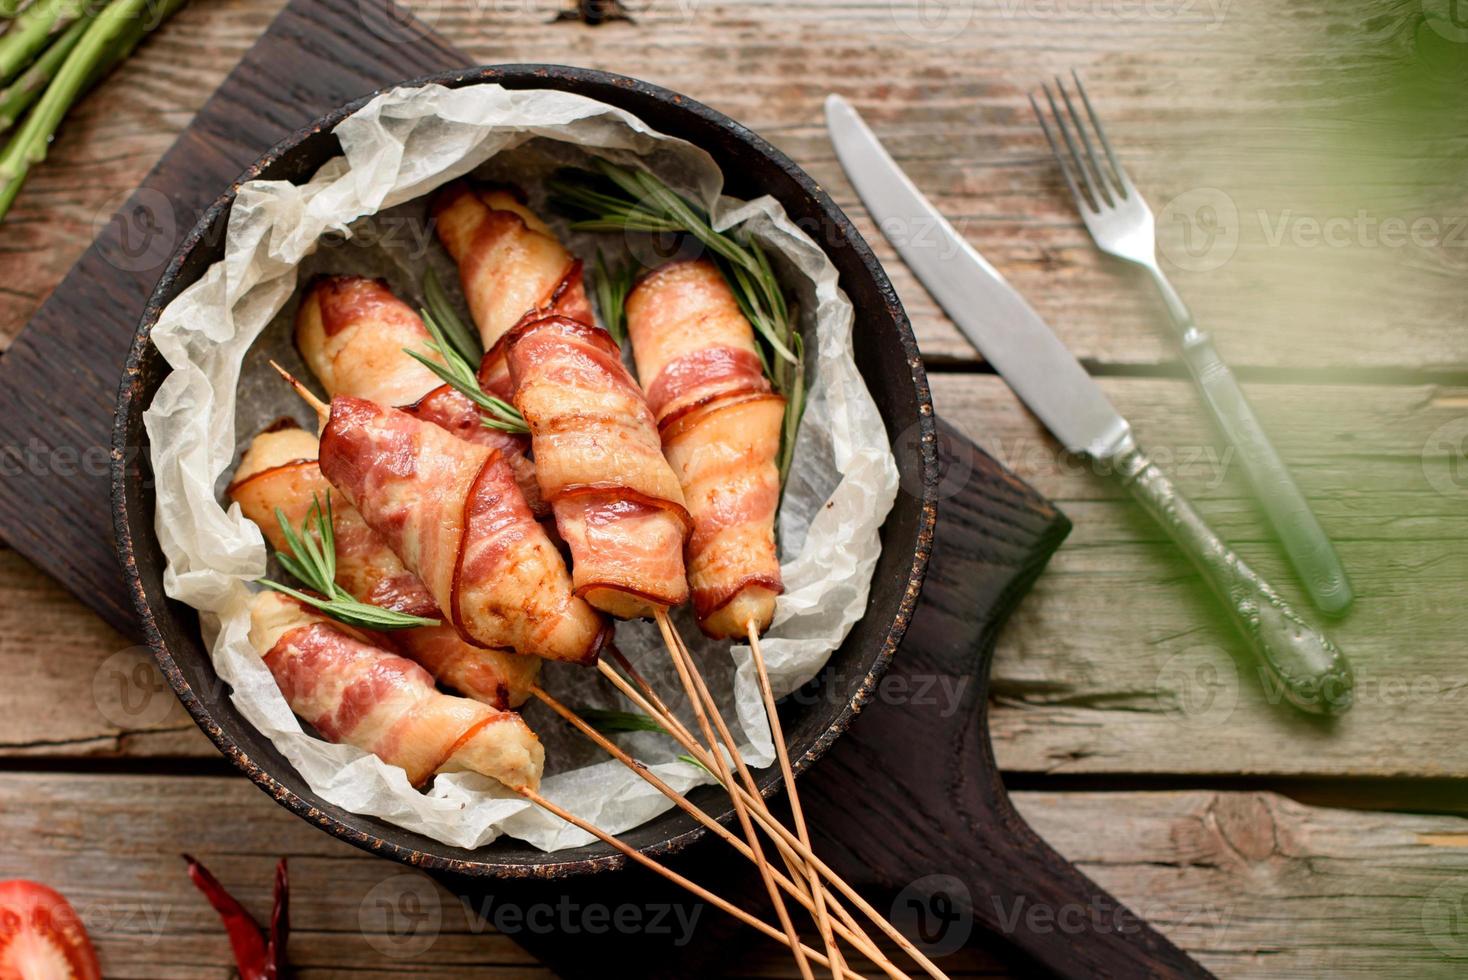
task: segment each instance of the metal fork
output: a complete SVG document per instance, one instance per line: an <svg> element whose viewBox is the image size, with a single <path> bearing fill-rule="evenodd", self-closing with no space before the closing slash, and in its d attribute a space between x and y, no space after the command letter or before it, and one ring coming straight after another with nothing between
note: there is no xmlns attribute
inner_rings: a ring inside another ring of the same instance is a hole
<svg viewBox="0 0 1468 980"><path fill-rule="evenodd" d="M1076 71L1071 77L1085 111L1084 120L1059 76L1054 80L1060 102L1048 83L1041 86L1060 137L1059 142L1033 93L1028 97L1083 219L1097 246L1105 253L1146 268L1160 293L1175 327L1184 358L1217 425L1238 450L1240 461L1254 492L1315 604L1323 611L1338 615L1352 602L1352 589L1339 558L1305 499L1267 437L1233 375L1216 352L1210 335L1201 329L1159 265L1156 254L1154 216L1119 161ZM1104 160L1097 154L1086 120L1104 154Z"/></svg>

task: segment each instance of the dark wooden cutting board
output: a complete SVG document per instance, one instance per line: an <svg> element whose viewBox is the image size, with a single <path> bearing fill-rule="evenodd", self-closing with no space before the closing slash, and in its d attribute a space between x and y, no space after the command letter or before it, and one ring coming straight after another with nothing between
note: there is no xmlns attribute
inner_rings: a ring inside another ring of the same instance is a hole
<svg viewBox="0 0 1468 980"><path fill-rule="evenodd" d="M1046 846L1014 811L1000 781L987 734L987 677L996 633L1070 529L1064 515L966 439L943 426L944 497L922 602L876 701L801 782L818 849L848 878L937 946L1004 935L1003 956L1025 973L1039 965L1066 976L1196 976L1202 969ZM194 219L267 147L326 110L395 81L471 63L436 35L382 0L293 0L221 86L0 360L0 445L7 457L0 506L0 537L70 588L114 627L131 634L136 627L112 547L107 458L114 401L125 353L147 297ZM625 935L522 931L511 935L565 976L602 976L617 962L646 975L683 976L719 970L730 923L711 913L702 916L696 942L682 946L642 932ZM446 882L477 909L490 897L525 905L574 893L577 902L615 907L634 893L644 905L665 892L662 880L630 871L581 881L496 886L491 897L482 883ZM759 906L757 880L709 843L677 859L685 870ZM821 697L819 682L798 696ZM688 903L676 892L665 901Z"/></svg>

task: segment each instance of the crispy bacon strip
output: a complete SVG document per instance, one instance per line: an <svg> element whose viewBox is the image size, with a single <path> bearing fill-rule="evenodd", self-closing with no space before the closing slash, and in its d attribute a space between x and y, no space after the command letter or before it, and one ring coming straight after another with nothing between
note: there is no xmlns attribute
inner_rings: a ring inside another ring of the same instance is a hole
<svg viewBox="0 0 1468 980"><path fill-rule="evenodd" d="M595 320L584 286L581 262L565 249L549 228L512 189L480 186L463 179L446 186L433 201L433 216L438 237L458 265L463 290L487 352L478 375L483 389L504 399L512 399L513 389L502 340L509 330L534 311L560 314L591 325Z"/></svg>
<svg viewBox="0 0 1468 980"><path fill-rule="evenodd" d="M579 663L594 663L609 628L573 591L563 559L525 503L507 467L495 452L463 441L404 412L351 397L333 398L330 418L321 438L320 471L359 510L367 525L383 537L405 565L421 579L446 615L466 641L489 647L509 647L520 653Z"/></svg>
<svg viewBox="0 0 1468 980"><path fill-rule="evenodd" d="M622 366L615 344L596 326L583 284L581 264L561 245L549 228L512 193L460 181L441 191L433 207L437 235L458 264L463 288L487 350L479 375L482 388L515 402L530 424L542 497L551 502L559 533L571 549L576 592L596 607L622 618L650 615L656 607L679 604L688 598L680 551L690 525L680 491L656 448L656 436L641 393ZM565 397L558 399L550 390L562 383Z"/></svg>
<svg viewBox="0 0 1468 980"><path fill-rule="evenodd" d="M561 536L571 548L576 593L598 608L622 618L651 615L656 608L682 604L688 597L681 545L691 526L678 482L662 453L655 423L642 394L621 361L619 349L605 330L565 316L530 317L504 339L516 404L530 426L542 495L551 503Z"/></svg>
<svg viewBox="0 0 1468 980"><path fill-rule="evenodd" d="M259 526L274 550L288 551L288 545L274 514L278 507L297 528L305 521L315 500L325 500L331 487L317 465L318 442L315 436L290 424L289 428L275 427L258 435L247 449L227 494L240 505L244 515ZM397 648L451 688L500 709L523 705L538 677L541 659L504 650L479 648L464 642L452 625L443 625L399 631L392 637ZM390 609L426 617L440 617L438 606L419 579L405 568L386 542L366 525L359 514L346 500L334 499L332 509L337 562L336 581L356 598Z"/></svg>
<svg viewBox="0 0 1468 980"><path fill-rule="evenodd" d="M501 711L484 703L438 692L429 673L417 664L391 651L382 636L344 627L291 598L269 591L259 593L252 602L250 640L271 672L291 708L327 740L357 746L404 770L413 786L421 786L439 772L474 771L495 779L513 788L537 789L543 766L543 746L517 713Z"/></svg>
<svg viewBox="0 0 1468 980"><path fill-rule="evenodd" d="M438 426L464 440L499 452L504 462L510 469L531 511L539 518L550 514L550 509L541 494L533 463L527 454L531 445L528 437L484 426L478 407L468 398L448 385L443 385L429 392L416 402L402 407L402 411ZM332 393L352 395L350 391Z"/></svg>
<svg viewBox="0 0 1468 980"><path fill-rule="evenodd" d="M751 620L761 632L769 626L782 585L773 531L780 490L777 462L785 399L772 392L761 367L752 329L721 273L706 259L668 263L644 277L627 297L626 312L636 365L661 434L663 450L681 484L694 528L685 551L695 610L703 631L714 637L743 637Z"/></svg>
<svg viewBox="0 0 1468 980"><path fill-rule="evenodd" d="M316 279L304 295L296 317L296 343L303 357L330 394L346 393L387 405L410 404L442 383L427 367L402 353L404 348L420 349L427 355L430 336L416 313L394 295L384 281L355 276L329 276Z"/></svg>
<svg viewBox="0 0 1468 980"><path fill-rule="evenodd" d="M333 276L316 279L301 303L296 320L296 343L303 357L331 396L346 395L396 407L443 427L463 439L501 452L536 515L549 513L541 500L532 462L528 458L529 438L482 425L478 408L467 397L441 381L423 365L403 353L406 349L417 350L441 362L429 349L431 337L418 315L381 280L352 276Z"/></svg>
<svg viewBox="0 0 1468 980"><path fill-rule="evenodd" d="M550 229L509 189L477 186L465 179L446 186L433 201L432 215L438 238L459 266L462 288L487 351L531 310L553 311L589 323L594 321L579 271L580 264L561 244Z"/></svg>

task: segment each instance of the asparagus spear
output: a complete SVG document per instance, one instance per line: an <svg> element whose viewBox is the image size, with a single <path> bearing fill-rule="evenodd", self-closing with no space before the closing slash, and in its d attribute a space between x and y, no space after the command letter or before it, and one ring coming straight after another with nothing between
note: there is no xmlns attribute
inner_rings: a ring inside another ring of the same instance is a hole
<svg viewBox="0 0 1468 980"><path fill-rule="evenodd" d="M147 11L149 0L112 0L88 26L56 69L50 83L19 130L0 153L0 220L4 219L31 167L45 160L49 143L65 114L82 94L129 54L145 34L183 5L184 0L167 0L155 11Z"/></svg>
<svg viewBox="0 0 1468 980"><path fill-rule="evenodd" d="M17 18L12 26L0 39L0 85L12 81L47 45L53 35L78 18L82 11L80 0L36 0Z"/></svg>
<svg viewBox="0 0 1468 980"><path fill-rule="evenodd" d="M87 9L24 73L0 93L0 133L13 127L20 117L41 95L57 71L95 18L96 12Z"/></svg>

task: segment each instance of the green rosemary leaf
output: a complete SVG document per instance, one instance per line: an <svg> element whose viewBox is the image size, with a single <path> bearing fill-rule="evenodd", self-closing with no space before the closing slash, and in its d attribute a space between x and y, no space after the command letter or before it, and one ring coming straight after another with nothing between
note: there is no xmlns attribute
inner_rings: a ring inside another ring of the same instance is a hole
<svg viewBox="0 0 1468 980"><path fill-rule="evenodd" d="M578 712L585 721L602 734L645 731L667 734L666 730L656 721L648 715L636 712L617 710L586 708Z"/></svg>
<svg viewBox="0 0 1468 980"><path fill-rule="evenodd" d="M625 302L638 272L638 265L634 262L624 263L615 267L609 267L602 250L598 248L593 273L593 291L602 321L618 346L624 346L626 341L626 327Z"/></svg>
<svg viewBox="0 0 1468 980"><path fill-rule="evenodd" d="M657 721L645 714L627 711L600 709L580 709L578 712L583 719L601 734L612 734L628 732L653 732L665 735L669 733ZM676 757L678 761L697 767L717 779L717 775L713 773L693 756L688 754L681 754Z"/></svg>
<svg viewBox="0 0 1468 980"><path fill-rule="evenodd" d="M691 236L709 250L733 292L741 310L760 339L757 350L762 365L774 388L786 398L780 458L782 485L788 475L795 439L806 401L804 345L796 325L796 319L766 251L749 236L715 231L705 211L673 190L648 171L626 169L603 159L593 161L594 172L576 180L557 177L548 182L556 206L574 217L572 229L600 233L675 232ZM624 321L608 311L616 308L615 286L599 253L593 291L607 328L621 344Z"/></svg>
<svg viewBox="0 0 1468 980"><path fill-rule="evenodd" d="M780 485L783 491L793 459L794 448L801 418L805 407L804 348L803 337L796 332L792 336L797 356L796 364L791 368L791 380L785 391L787 401L782 424L782 437L779 463Z"/></svg>
<svg viewBox="0 0 1468 980"><path fill-rule="evenodd" d="M780 337L781 329L767 313L763 307L757 306L751 298L758 287L751 276L743 267L728 264L725 275L733 275L736 297L747 318L775 353L785 360L793 362L796 358Z"/></svg>
<svg viewBox="0 0 1468 980"><path fill-rule="evenodd" d="M275 514L291 553L276 551L275 556L282 568L319 595L312 595L268 579L257 580L259 584L290 596L316 608L332 618L349 625L378 630L389 630L439 625L439 620L411 615L360 602L334 582L336 563L331 496L328 492L324 506L319 497L313 499L312 507L299 529L293 528L282 510L276 507Z"/></svg>
<svg viewBox="0 0 1468 980"><path fill-rule="evenodd" d="M329 582L335 582L336 570L336 548L334 536L334 518L330 492L328 492L325 503L325 513L324 520L320 519L322 508L322 502L313 493L313 507L318 517L321 549L323 560L321 565L323 578Z"/></svg>
<svg viewBox="0 0 1468 980"><path fill-rule="evenodd" d="M426 306L440 330L451 346L465 361L475 365L483 356L483 348L477 333L469 328L458 315L451 301L431 267L424 274L421 284Z"/></svg>
<svg viewBox="0 0 1468 980"><path fill-rule="evenodd" d="M404 348L404 352L426 367L444 382L470 399L481 410L481 421L487 427L513 433L524 434L530 432L523 417L513 405L482 390L475 371L469 361L448 343L441 327L432 313L426 309L421 311L422 319L433 340L427 347L442 358L442 363L419 351Z"/></svg>
<svg viewBox="0 0 1468 980"><path fill-rule="evenodd" d="M277 557L284 568L293 576L317 591L325 592L322 581L315 575L315 566L309 563L310 553L305 544L287 519L282 509L277 507L275 511L275 516L287 543L289 554L277 552Z"/></svg>
<svg viewBox="0 0 1468 980"><path fill-rule="evenodd" d="M629 205L624 199L608 194L601 193L581 182L557 178L553 178L547 181L547 187L553 196L553 202L561 207L592 214L629 209Z"/></svg>
<svg viewBox="0 0 1468 980"><path fill-rule="evenodd" d="M640 232L647 233L680 233L684 230L675 222L647 215L640 214L623 217L609 217L601 219L573 221L570 227L576 231L607 233Z"/></svg>

